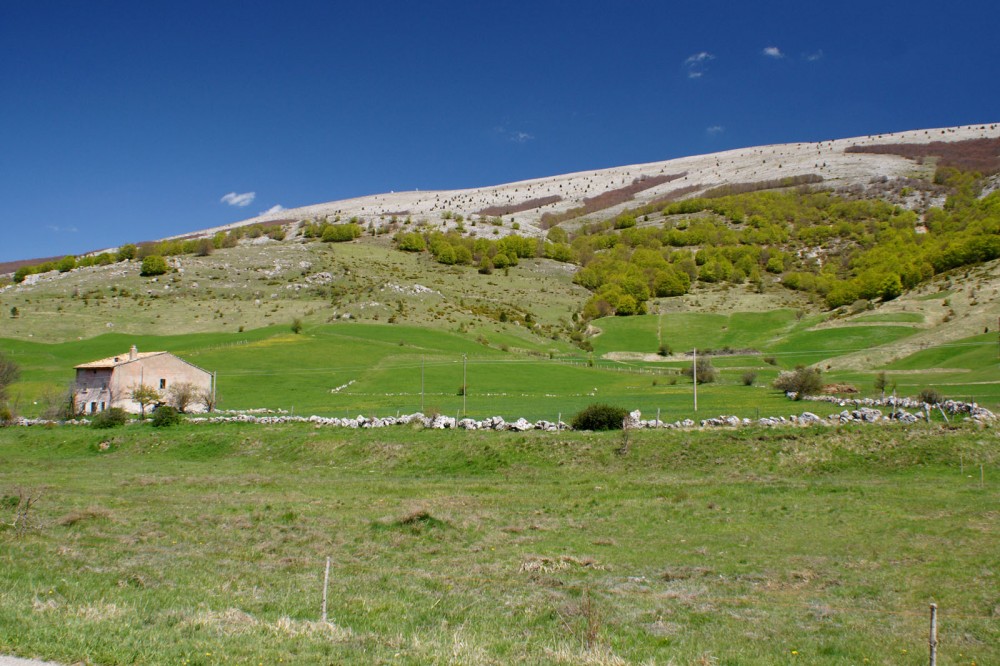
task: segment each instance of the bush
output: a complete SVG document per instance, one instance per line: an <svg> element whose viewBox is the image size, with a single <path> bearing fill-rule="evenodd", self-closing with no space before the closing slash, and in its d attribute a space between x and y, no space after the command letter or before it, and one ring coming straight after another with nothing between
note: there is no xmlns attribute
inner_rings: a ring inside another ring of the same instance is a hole
<svg viewBox="0 0 1000 666"><path fill-rule="evenodd" d="M941 403L946 399L940 392L935 389L929 388L925 388L919 393L918 398L923 402L930 405L936 405Z"/></svg>
<svg viewBox="0 0 1000 666"><path fill-rule="evenodd" d="M757 377L756 371L749 370L743 373L741 380L744 386L753 386L756 381Z"/></svg>
<svg viewBox="0 0 1000 666"><path fill-rule="evenodd" d="M301 334L303 327L302 319L295 317L291 325L291 331L295 334Z"/></svg>
<svg viewBox="0 0 1000 666"><path fill-rule="evenodd" d="M153 413L151 422L154 427L167 427L178 424L182 421L181 415L174 407L167 405L160 405Z"/></svg>
<svg viewBox="0 0 1000 666"><path fill-rule="evenodd" d="M123 408L112 407L95 415L91 421L91 427L99 429L104 429L118 427L125 425L128 420L128 415Z"/></svg>
<svg viewBox="0 0 1000 666"><path fill-rule="evenodd" d="M794 400L800 400L805 396L817 393L823 386L820 369L798 366L794 372L782 372L774 382L773 387L786 393L794 393Z"/></svg>
<svg viewBox="0 0 1000 666"><path fill-rule="evenodd" d="M718 372L714 367L709 357L701 356L696 360L697 372L697 380L698 384L710 383L715 382L718 378ZM686 367L681 370L682 375L693 378L695 367L695 363L690 366Z"/></svg>
<svg viewBox="0 0 1000 666"><path fill-rule="evenodd" d="M623 426L623 422L629 414L625 408L598 403L587 407L572 418L571 426L576 430L620 430Z"/></svg>
<svg viewBox="0 0 1000 666"><path fill-rule="evenodd" d="M155 276L165 274L168 270L168 266L165 259L162 256L153 254L145 257L142 262L140 273L141 276Z"/></svg>
<svg viewBox="0 0 1000 666"><path fill-rule="evenodd" d="M331 225L325 228L322 234L322 240L325 242L342 242L351 241L361 236L362 230L358 224L352 223L338 224Z"/></svg>
<svg viewBox="0 0 1000 666"><path fill-rule="evenodd" d="M657 354L662 357L670 356L673 353L669 345L665 343L663 343L658 346Z"/></svg>

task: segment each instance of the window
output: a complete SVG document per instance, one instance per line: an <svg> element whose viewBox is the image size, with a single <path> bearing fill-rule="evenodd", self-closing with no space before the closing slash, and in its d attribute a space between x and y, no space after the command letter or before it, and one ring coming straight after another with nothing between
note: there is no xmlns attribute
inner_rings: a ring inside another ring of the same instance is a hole
<svg viewBox="0 0 1000 666"><path fill-rule="evenodd" d="M92 413L96 413L97 409L97 403L95 402L91 402L90 405L90 412Z"/></svg>
<svg viewBox="0 0 1000 666"><path fill-rule="evenodd" d="M167 385L166 379L162 378L160 380L159 386L160 390L162 390L166 389L166 385Z"/></svg>

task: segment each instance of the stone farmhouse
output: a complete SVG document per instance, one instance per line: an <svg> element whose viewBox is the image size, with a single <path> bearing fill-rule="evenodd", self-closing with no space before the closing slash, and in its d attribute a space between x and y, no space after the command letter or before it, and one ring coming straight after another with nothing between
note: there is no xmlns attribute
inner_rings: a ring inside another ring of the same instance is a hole
<svg viewBox="0 0 1000 666"><path fill-rule="evenodd" d="M163 403L168 403L172 389L187 384L194 388L196 398L187 406L187 411L203 411L207 409L203 395L214 394L215 387L213 374L165 351L146 352L140 353L134 344L128 353L77 365L74 392L74 403L78 413L99 413L111 407L122 408L131 413L139 413L141 409L139 404L131 399L132 390L143 384L159 392Z"/></svg>

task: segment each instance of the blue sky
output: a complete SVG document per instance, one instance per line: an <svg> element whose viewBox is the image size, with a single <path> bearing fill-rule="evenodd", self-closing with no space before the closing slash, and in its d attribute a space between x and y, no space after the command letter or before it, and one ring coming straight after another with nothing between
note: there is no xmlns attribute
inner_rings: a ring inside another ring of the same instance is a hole
<svg viewBox="0 0 1000 666"><path fill-rule="evenodd" d="M0 261L75 253L190 231L244 219L277 205L291 207L393 190L470 187L761 144L828 139L920 128L1000 121L1000 43L994 2L684 2L348 2L0 0Z"/></svg>

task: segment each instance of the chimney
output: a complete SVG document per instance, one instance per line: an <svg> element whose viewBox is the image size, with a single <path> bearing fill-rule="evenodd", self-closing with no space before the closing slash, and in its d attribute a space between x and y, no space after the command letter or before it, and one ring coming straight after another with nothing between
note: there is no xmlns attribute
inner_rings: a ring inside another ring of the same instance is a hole
<svg viewBox="0 0 1000 666"><path fill-rule="evenodd" d="M138 353L136 345L133 344L130 349L129 356L129 360L132 361L137 359Z"/></svg>

